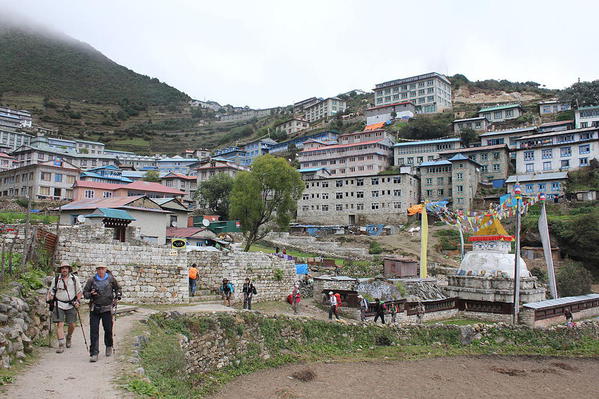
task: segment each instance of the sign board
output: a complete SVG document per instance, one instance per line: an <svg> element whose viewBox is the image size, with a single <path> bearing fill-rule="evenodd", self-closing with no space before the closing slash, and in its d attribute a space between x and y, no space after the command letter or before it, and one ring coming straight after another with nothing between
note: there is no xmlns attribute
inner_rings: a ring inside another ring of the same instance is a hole
<svg viewBox="0 0 599 399"><path fill-rule="evenodd" d="M171 243L172 248L179 249L185 249L186 245L187 245L186 240L182 239L173 239Z"/></svg>

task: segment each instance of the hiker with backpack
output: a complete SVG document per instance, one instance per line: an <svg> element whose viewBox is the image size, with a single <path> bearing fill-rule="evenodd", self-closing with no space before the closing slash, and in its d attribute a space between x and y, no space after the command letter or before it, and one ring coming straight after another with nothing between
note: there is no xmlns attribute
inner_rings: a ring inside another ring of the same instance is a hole
<svg viewBox="0 0 599 399"><path fill-rule="evenodd" d="M121 288L114 276L107 270L106 266L101 265L96 267L96 274L87 280L86 284L83 290L84 297L90 300L90 362L95 362L98 360L99 348L99 326L101 321L104 332L104 343L106 347L106 357L111 356L113 351L113 314L116 310L116 302L121 299L122 293Z"/></svg>
<svg viewBox="0 0 599 399"><path fill-rule="evenodd" d="M251 310L251 304L253 296L257 294L256 288L255 287L249 278L246 278L243 287L242 291L244 296L244 300L243 309Z"/></svg>
<svg viewBox="0 0 599 399"><path fill-rule="evenodd" d="M375 324L380 317L382 324L385 324L385 320L384 316L386 311L386 305L382 302L381 302L379 298L376 298L374 308L375 312L375 316L374 320Z"/></svg>
<svg viewBox="0 0 599 399"><path fill-rule="evenodd" d="M221 295L223 300L223 305L231 307L231 297L234 292L234 286L227 278L223 279L222 284L220 288Z"/></svg>
<svg viewBox="0 0 599 399"><path fill-rule="evenodd" d="M338 306L339 304L337 296L331 291L329 293L329 305L330 303L329 312L329 319L332 320L332 319L333 313L338 321L339 320L338 311Z"/></svg>
<svg viewBox="0 0 599 399"><path fill-rule="evenodd" d="M289 303L290 303L293 310L294 314L298 314L301 300L300 286L299 282L296 282L293 287L292 291L288 298Z"/></svg>
<svg viewBox="0 0 599 399"><path fill-rule="evenodd" d="M197 268L197 264L193 263L189 269L188 273L189 285L189 294L191 297L195 296L196 287L197 285L197 281L199 277L199 272Z"/></svg>
<svg viewBox="0 0 599 399"><path fill-rule="evenodd" d="M366 313L368 310L369 305L368 300L361 295L358 295L358 299L360 300L359 306L360 304L360 318L362 322L366 321Z"/></svg>
<svg viewBox="0 0 599 399"><path fill-rule="evenodd" d="M73 269L71 265L64 263L56 269L59 273L53 280L50 288L47 294L46 301L49 304L52 317L52 322L56 324L56 332L58 343L57 353L63 353L65 348L70 348L72 344L72 337L78 319L77 312L82 295L82 288L79 280L77 276L73 274ZM64 326L65 322L68 326L66 341L64 334Z"/></svg>

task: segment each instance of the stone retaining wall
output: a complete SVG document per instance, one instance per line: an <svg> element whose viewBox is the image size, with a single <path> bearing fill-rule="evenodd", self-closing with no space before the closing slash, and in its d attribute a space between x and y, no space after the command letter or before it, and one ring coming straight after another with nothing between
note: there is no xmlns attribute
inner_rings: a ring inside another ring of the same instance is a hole
<svg viewBox="0 0 599 399"><path fill-rule="evenodd" d="M368 250L364 248L354 248L344 247L334 241L319 241L316 237L308 236L295 236L285 232L271 232L262 240L275 247L292 249L297 250L302 252L313 253L319 256L326 257L333 257L352 260L360 259L371 260L372 256L368 254Z"/></svg>

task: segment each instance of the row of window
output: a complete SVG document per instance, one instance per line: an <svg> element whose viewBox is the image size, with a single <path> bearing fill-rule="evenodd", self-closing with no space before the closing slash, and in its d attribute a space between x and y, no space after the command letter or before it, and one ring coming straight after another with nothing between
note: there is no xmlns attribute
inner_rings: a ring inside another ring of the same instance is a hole
<svg viewBox="0 0 599 399"><path fill-rule="evenodd" d="M302 162L301 164L302 168L306 168L312 166L312 167L319 166L334 165L338 163L343 164L353 162L361 162L365 160L377 160L382 161L387 160L387 157L380 155L365 155L363 156L355 156L346 158L326 160L311 162Z"/></svg>
<svg viewBox="0 0 599 399"><path fill-rule="evenodd" d="M552 182L550 185L551 190L554 191L560 191L561 189L561 183L559 182ZM527 193L531 193L534 192L534 184L530 183L531 184L526 184L525 183L524 188ZM536 186L538 187L538 192L545 192L547 189L547 183L540 183Z"/></svg>
<svg viewBox="0 0 599 399"><path fill-rule="evenodd" d="M335 187L340 187L352 185L360 186L364 186L365 181L369 181L364 178L356 178L354 179L343 179L335 180ZM373 177L369 179L370 185L377 185L380 183L388 183L401 184L401 176L394 176L392 177ZM311 187L316 187L329 188L329 181L323 181L321 182L317 181L315 182L311 182L306 184L306 189L309 189Z"/></svg>
<svg viewBox="0 0 599 399"><path fill-rule="evenodd" d="M548 148L546 149L542 149L541 154L542 159L553 159L553 148ZM568 146L569 147L563 147L559 149L561 157L570 157L572 154L572 147ZM590 154L590 144L578 145L578 150L579 154ZM535 158L535 151L524 151L524 161L533 161Z"/></svg>
<svg viewBox="0 0 599 399"><path fill-rule="evenodd" d="M404 146L395 148L395 152L398 154L410 154L419 153L438 152L446 150L452 150L455 143L441 143L439 144L424 144L420 145ZM429 160L433 160L433 158L429 156Z"/></svg>
<svg viewBox="0 0 599 399"><path fill-rule="evenodd" d="M370 209L373 210L386 209L402 209L401 202L395 201L397 202L380 203L376 202L370 203ZM335 204L335 211L352 210L354 209L358 211L364 210L366 204L362 203L352 203L348 204ZM304 205L300 208L303 212L314 211L318 211L327 212L332 208L327 205Z"/></svg>
<svg viewBox="0 0 599 399"><path fill-rule="evenodd" d="M560 160L560 169L564 170L569 169L571 165L570 160ZM544 171L549 171L554 170L553 165L551 161L543 162L542 169ZM589 165L589 161L588 157L578 158L578 165L581 167ZM533 163L525 164L526 172L535 172L535 168Z"/></svg>
<svg viewBox="0 0 599 399"><path fill-rule="evenodd" d="M392 195L397 197L401 196L402 192L401 189L396 189L392 190L372 190L369 195L374 198L385 195L390 196ZM354 193L356 198L364 198L365 192L363 191L359 191L355 192L335 192L335 199L341 199L350 197L354 197ZM302 196L302 200L320 199L325 200L329 200L329 193L313 193L309 194L305 193Z"/></svg>
<svg viewBox="0 0 599 399"><path fill-rule="evenodd" d="M84 197L90 199L96 198L95 197L95 190L85 190L84 193ZM113 195L113 193L109 191L104 191L102 194L102 198L111 198Z"/></svg>

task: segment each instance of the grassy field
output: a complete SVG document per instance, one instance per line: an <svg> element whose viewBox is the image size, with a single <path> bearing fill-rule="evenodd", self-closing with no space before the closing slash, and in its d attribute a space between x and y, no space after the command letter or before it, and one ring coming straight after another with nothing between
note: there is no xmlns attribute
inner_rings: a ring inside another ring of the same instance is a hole
<svg viewBox="0 0 599 399"><path fill-rule="evenodd" d="M7 224L14 224L25 223L26 219L26 214L21 212L0 212L0 223ZM53 224L58 220L58 216L33 213L29 216L32 223Z"/></svg>

